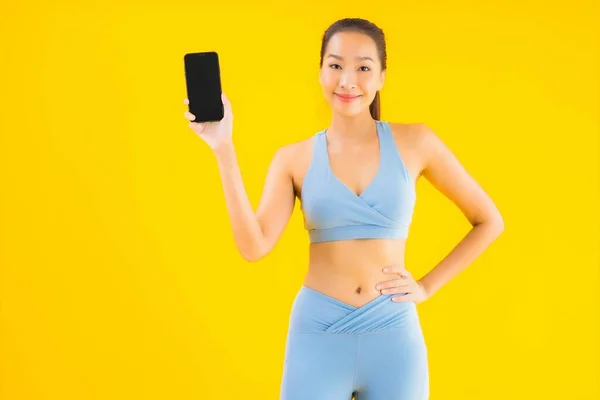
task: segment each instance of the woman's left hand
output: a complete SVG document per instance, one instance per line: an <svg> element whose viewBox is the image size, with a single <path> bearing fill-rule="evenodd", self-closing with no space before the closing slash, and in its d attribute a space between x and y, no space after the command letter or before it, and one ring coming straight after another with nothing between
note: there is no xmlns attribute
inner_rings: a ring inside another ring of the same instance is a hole
<svg viewBox="0 0 600 400"><path fill-rule="evenodd" d="M398 278L382 282L376 285L376 289L382 293L380 294L400 294L405 293L407 294L392 297L392 301L398 302L405 301L413 301L418 304L428 299L429 296L423 284L419 281L414 279L410 273L403 266L391 265L384 268L383 272L401 276Z"/></svg>

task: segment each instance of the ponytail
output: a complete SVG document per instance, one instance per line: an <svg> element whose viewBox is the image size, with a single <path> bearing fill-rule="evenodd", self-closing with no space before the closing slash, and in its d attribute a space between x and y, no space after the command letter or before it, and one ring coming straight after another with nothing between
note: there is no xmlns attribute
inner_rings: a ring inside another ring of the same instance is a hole
<svg viewBox="0 0 600 400"><path fill-rule="evenodd" d="M369 107L371 115L374 120L380 120L381 109L380 98L380 94L378 90L373 101Z"/></svg>

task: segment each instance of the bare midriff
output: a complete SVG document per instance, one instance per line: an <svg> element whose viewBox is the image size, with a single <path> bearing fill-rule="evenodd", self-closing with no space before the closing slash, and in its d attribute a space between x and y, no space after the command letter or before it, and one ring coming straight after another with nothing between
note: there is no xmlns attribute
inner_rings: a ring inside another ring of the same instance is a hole
<svg viewBox="0 0 600 400"><path fill-rule="evenodd" d="M383 272L383 268L392 265L404 267L404 259L406 239L358 239L316 243L310 244L308 270L303 285L355 307L359 307L381 295L381 292L376 289L377 284L385 281L400 278L396 275Z"/></svg>

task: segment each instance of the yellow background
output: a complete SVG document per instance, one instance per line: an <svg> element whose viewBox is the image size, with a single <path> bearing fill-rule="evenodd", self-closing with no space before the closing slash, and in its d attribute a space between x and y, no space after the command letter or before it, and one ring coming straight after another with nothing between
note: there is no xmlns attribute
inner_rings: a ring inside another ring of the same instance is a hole
<svg viewBox="0 0 600 400"><path fill-rule="evenodd" d="M277 147L308 137L329 124L330 113L317 81L321 34L336 19L351 16L368 18L383 28L388 40L388 78L382 94L382 120L427 123L444 140L499 206L507 230L477 261L418 308L430 353L431 399L599 399L599 299L600 225L599 154L598 5L590 1L548 2L514 1L493 4L458 1L417 3L347 1L282 4L278 2L19 2L0 6L1 61L0 176L0 399L277 399L290 306L306 272L308 242L298 207L276 250L258 264L245 263L235 251L215 160L207 146L189 130L183 115L186 94L182 56L188 52L215 50L220 53L223 87L233 104L235 143L249 198L256 207L268 165ZM469 225L458 209L422 179L407 254L407 266L417 278L436 265L467 232Z"/></svg>

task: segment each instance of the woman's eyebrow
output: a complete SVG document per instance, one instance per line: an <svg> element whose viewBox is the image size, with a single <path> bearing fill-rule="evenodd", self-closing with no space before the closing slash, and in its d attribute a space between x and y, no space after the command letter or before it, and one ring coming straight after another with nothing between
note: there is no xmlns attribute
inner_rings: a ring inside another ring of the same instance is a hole
<svg viewBox="0 0 600 400"><path fill-rule="evenodd" d="M374 61L371 57L365 56L359 56L355 57L355 59L363 61L366 60ZM339 60L343 60L343 57L333 54L329 54L328 57L334 58Z"/></svg>

